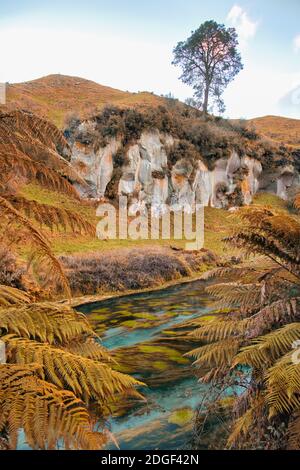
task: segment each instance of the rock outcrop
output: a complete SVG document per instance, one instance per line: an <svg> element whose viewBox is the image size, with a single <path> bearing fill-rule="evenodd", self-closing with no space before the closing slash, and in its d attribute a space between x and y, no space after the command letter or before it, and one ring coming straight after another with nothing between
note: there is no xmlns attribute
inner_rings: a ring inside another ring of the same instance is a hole
<svg viewBox="0 0 300 470"><path fill-rule="evenodd" d="M260 189L272 192L286 200L292 187L300 187L299 174L293 165L280 166L270 171L258 159L246 154L240 156L233 147L229 153L229 157L216 159L211 169L201 156L194 162L184 157L171 164L168 158L170 150L179 140L176 136L155 129L143 131L138 139L124 148L121 138L111 137L104 147L95 148L94 141L79 141L75 139L71 147L72 151L71 162L81 174L89 184L89 196L100 199L105 199L107 187L117 170L119 175L115 193L115 197L122 194L128 196L132 214L138 210L142 212L145 208L150 206L157 213L161 213L167 205L174 209L192 207L197 203L218 208L227 208L231 206L251 203L253 197ZM93 121L84 121L80 126L80 133L95 132ZM115 156L118 152L122 154L121 164L115 161Z"/></svg>
<svg viewBox="0 0 300 470"><path fill-rule="evenodd" d="M28 112L16 111L0 114L0 158L8 174L15 158L22 162L25 174L34 171L44 185L47 178L55 178L56 173L63 175L67 190L71 182L84 198L107 199L116 199L120 194L128 197L130 213L134 215L138 211L142 212L149 207L157 214L162 213L166 208L192 210L197 203L218 208L227 208L251 203L254 195L259 191L273 192L286 201L300 191L299 163L300 151L293 149L289 151L282 146L264 147L265 142L258 140L254 142L240 137L236 141L231 129L226 140L218 140L215 135L206 137L203 131L211 132L210 125L198 119L197 124L198 128L188 142L185 131L183 138L177 128L171 133L170 124L167 130L152 126L140 127L137 133L135 128L141 115L130 112L127 117L128 122L120 121L118 111L113 110L113 120L104 123L105 137L97 119L92 118L78 123L74 133L65 138L61 132L51 123ZM202 139L211 139L208 146L209 152L201 151L194 135L198 136L197 131ZM130 136L118 132L112 134L112 125L122 129L130 128ZM161 115L163 121L167 118L164 110ZM217 135L225 129L214 130ZM21 177L16 171L13 179ZM216 149L211 141L216 142Z"/></svg>

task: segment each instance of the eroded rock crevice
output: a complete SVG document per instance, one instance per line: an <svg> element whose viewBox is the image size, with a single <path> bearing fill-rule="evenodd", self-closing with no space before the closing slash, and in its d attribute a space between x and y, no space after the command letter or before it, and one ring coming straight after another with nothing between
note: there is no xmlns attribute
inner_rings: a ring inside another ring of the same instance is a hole
<svg viewBox="0 0 300 470"><path fill-rule="evenodd" d="M105 141L105 145L99 145L95 122L87 120L80 123L76 137L70 144L72 152L71 163L86 181L90 189L78 187L82 195L102 200L107 196L108 184L115 189L109 191L110 198L125 194L129 200L130 212L142 211L150 205L155 212L162 213L167 204L171 209L179 209L197 204L219 208L228 208L234 205L250 204L259 190L271 192L286 200L300 187L299 173L293 164L274 166L265 165L258 159L244 152L238 151L233 146L227 150L228 157L216 158L211 166L199 152L194 159L184 155L175 161L170 158L171 150L182 141L176 136L155 129L142 131L139 137L124 145L121 137L111 137Z"/></svg>

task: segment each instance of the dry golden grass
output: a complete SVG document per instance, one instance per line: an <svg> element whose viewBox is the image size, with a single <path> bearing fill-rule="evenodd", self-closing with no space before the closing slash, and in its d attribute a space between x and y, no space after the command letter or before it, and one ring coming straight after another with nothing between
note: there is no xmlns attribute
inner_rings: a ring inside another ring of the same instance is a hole
<svg viewBox="0 0 300 470"><path fill-rule="evenodd" d="M281 117L279 116L265 116L250 120L249 122L253 124L258 132L276 141L284 144L288 144L296 147L300 147L300 120Z"/></svg>
<svg viewBox="0 0 300 470"><path fill-rule="evenodd" d="M7 100L6 109L13 109L18 108L30 110L39 116L44 117L55 123L59 128L63 127L65 116L70 113L77 113L84 118L91 114L93 110L102 108L109 103L123 107L128 107L140 105L148 106L155 106L163 103L164 99L148 92L131 93L122 91L98 84L92 81L80 78L61 75L50 75L39 79L21 83L7 85Z"/></svg>

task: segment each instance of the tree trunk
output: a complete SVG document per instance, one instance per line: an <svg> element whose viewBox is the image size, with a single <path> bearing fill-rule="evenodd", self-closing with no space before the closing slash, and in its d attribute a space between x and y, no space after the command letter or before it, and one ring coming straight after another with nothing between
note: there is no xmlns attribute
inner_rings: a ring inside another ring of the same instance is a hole
<svg viewBox="0 0 300 470"><path fill-rule="evenodd" d="M210 84L206 83L205 93L204 94L203 111L206 116L208 113L208 106L209 90L209 85Z"/></svg>

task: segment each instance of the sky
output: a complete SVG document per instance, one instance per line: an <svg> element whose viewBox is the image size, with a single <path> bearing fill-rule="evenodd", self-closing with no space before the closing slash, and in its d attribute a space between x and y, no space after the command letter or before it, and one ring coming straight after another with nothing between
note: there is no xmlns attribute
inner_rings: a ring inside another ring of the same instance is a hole
<svg viewBox="0 0 300 470"><path fill-rule="evenodd" d="M228 87L224 95L226 108L225 117L238 118L248 118L272 114L300 118L300 0L153 0L149 1L135 0L0 0L0 81L13 83L26 81L50 74L58 73L86 78L111 87L131 91L151 91L157 94L170 94L182 100L192 96L193 90L179 80L180 69L172 65L173 49L179 41L184 40L205 21L212 19L237 29L244 69Z"/></svg>

